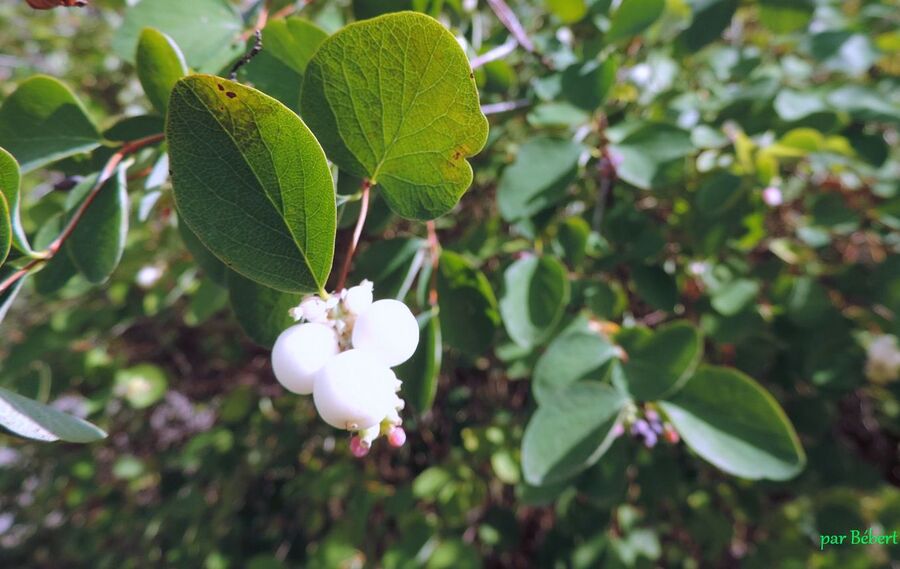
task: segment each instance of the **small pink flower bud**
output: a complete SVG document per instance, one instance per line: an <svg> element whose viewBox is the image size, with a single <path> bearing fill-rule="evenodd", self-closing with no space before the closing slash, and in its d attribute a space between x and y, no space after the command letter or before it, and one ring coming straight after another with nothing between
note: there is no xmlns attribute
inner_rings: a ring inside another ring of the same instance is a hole
<svg viewBox="0 0 900 569"><path fill-rule="evenodd" d="M666 441L672 444L677 444L680 440L680 434L669 424L664 425L664 434Z"/></svg>
<svg viewBox="0 0 900 569"><path fill-rule="evenodd" d="M370 448L369 444L365 443L359 436L352 436L350 443L350 448L351 452L355 457L360 458L366 456L369 452Z"/></svg>
<svg viewBox="0 0 900 569"><path fill-rule="evenodd" d="M403 428L395 426L391 428L387 436L390 445L396 448L402 447L406 441L406 434Z"/></svg>
<svg viewBox="0 0 900 569"><path fill-rule="evenodd" d="M616 423L613 428L612 432L613 438L617 438L623 435L625 432L624 426L620 423Z"/></svg>

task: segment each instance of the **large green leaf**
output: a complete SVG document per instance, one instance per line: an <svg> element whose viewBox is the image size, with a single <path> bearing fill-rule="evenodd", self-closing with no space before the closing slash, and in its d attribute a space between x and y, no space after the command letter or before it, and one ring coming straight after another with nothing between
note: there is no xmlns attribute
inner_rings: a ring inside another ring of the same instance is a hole
<svg viewBox="0 0 900 569"><path fill-rule="evenodd" d="M484 274L459 255L449 251L442 251L440 259L436 282L438 294L442 337L447 344L471 356L480 356L489 348L500 322L496 298L490 284Z"/></svg>
<svg viewBox="0 0 900 569"><path fill-rule="evenodd" d="M127 192L126 172L124 167L120 167L104 184L65 243L65 249L77 269L92 283L101 283L107 280L121 260L124 251L129 219L129 202ZM86 198L96 182L97 176L91 176L74 188L68 197L67 208L71 215Z"/></svg>
<svg viewBox="0 0 900 569"><path fill-rule="evenodd" d="M253 341L270 349L280 333L295 322L289 315L289 310L300 303L301 295L283 292L266 287L244 277L230 270L227 274L227 283L230 303L237 319L243 329Z"/></svg>
<svg viewBox="0 0 900 569"><path fill-rule="evenodd" d="M170 94L176 82L188 73L187 65L183 55L175 42L167 35L153 28L146 28L141 31L137 47L136 58L136 68L138 76L145 93L157 111L165 115Z"/></svg>
<svg viewBox="0 0 900 569"><path fill-rule="evenodd" d="M785 480L796 476L805 465L805 455L792 425L772 395L750 378L735 369L709 366L703 366L676 395L659 403L686 443L703 458L729 474L751 479Z"/></svg>
<svg viewBox="0 0 900 569"><path fill-rule="evenodd" d="M268 23L263 32L264 49L301 76L306 72L306 68L320 44L328 37L327 33L312 22L299 17L291 17L286 19L272 21Z"/></svg>
<svg viewBox="0 0 900 569"><path fill-rule="evenodd" d="M251 88L213 76L193 75L176 83L170 102L166 128L176 202L182 218L205 246L231 268L264 285L288 292L322 291L330 271L333 256L336 219L336 209L333 182L324 153L312 134L298 117L278 101Z"/></svg>
<svg viewBox="0 0 900 569"><path fill-rule="evenodd" d="M4 263L11 248L12 236L12 231L9 207L7 200L4 194L0 193L0 266Z"/></svg>
<svg viewBox="0 0 900 569"><path fill-rule="evenodd" d="M401 216L414 219L432 219L450 210L472 183L473 172L466 158L477 154L487 141L488 124L480 109L478 94L467 57L453 36L435 20L422 14L403 12L350 24L324 41L307 67L301 98L301 112L333 161L344 170L379 184L390 207Z"/></svg>
<svg viewBox="0 0 900 569"><path fill-rule="evenodd" d="M552 333L562 316L570 295L570 285L566 269L558 260L549 256L533 256L518 260L507 268L504 274L504 290L499 305L504 324L511 338L518 344L524 347L532 347L540 343Z"/></svg>
<svg viewBox="0 0 900 569"><path fill-rule="evenodd" d="M5 197L9 212L12 237L12 243L17 249L26 254L32 251L21 223L20 212L20 175L19 166L15 158L4 149L0 147L0 192Z"/></svg>
<svg viewBox="0 0 900 569"><path fill-rule="evenodd" d="M504 170L499 182L497 198L501 214L505 219L513 221L529 217L564 200L566 188L575 179L579 157L585 149L583 145L568 139L562 139L540 136L527 141L519 150L515 162Z"/></svg>
<svg viewBox="0 0 900 569"><path fill-rule="evenodd" d="M626 401L622 394L607 385L595 382L579 382L551 395L535 412L526 428L522 444L522 463L525 480L532 485L545 485L566 480L594 464L608 448L612 442L612 429Z"/></svg>
<svg viewBox="0 0 900 569"><path fill-rule="evenodd" d="M665 7L665 0L623 0L611 17L611 24L605 38L608 43L630 38L642 32L661 16Z"/></svg>
<svg viewBox="0 0 900 569"><path fill-rule="evenodd" d="M617 370L617 376L624 381L624 388L636 399L642 401L653 401L680 388L698 363L702 355L702 338L698 328L686 321L678 321L666 325L655 331L650 338L639 343L637 347L629 351L627 358Z"/></svg>
<svg viewBox="0 0 900 569"><path fill-rule="evenodd" d="M56 79L46 76L34 76L22 82L0 107L0 145L16 158L23 172L28 172L39 167L75 154L91 151L101 144L101 136L80 102L68 88Z"/></svg>
<svg viewBox="0 0 900 569"><path fill-rule="evenodd" d="M191 254L197 264L202 270L205 276L214 282L222 286L227 286L226 281L228 269L215 255L214 256L183 221L179 221L178 226L179 233L185 246Z"/></svg>
<svg viewBox="0 0 900 569"><path fill-rule="evenodd" d="M434 309L423 313L417 318L420 330L420 338L418 348L412 357L396 369L397 376L403 381L401 396L407 401L417 413L422 414L430 409L435 399L441 366L443 349L438 311Z"/></svg>
<svg viewBox="0 0 900 569"><path fill-rule="evenodd" d="M106 432L83 420L61 412L46 405L19 395L0 387L0 425L12 432L24 437L48 442L61 440L66 442L83 443L94 442L106 438Z"/></svg>
<svg viewBox="0 0 900 569"><path fill-rule="evenodd" d="M617 354L617 348L603 336L585 327L580 328L559 335L550 345L535 365L532 386L536 400L541 404L555 393L580 380L602 380L602 370Z"/></svg>
<svg viewBox="0 0 900 569"><path fill-rule="evenodd" d="M228 0L142 0L136 5L127 9L124 20L113 39L112 48L120 58L130 62L134 61L139 37L143 29L149 27L157 29L171 37L182 50L189 66L207 72L217 72L242 52L243 46L238 40L243 28L242 17Z"/></svg>

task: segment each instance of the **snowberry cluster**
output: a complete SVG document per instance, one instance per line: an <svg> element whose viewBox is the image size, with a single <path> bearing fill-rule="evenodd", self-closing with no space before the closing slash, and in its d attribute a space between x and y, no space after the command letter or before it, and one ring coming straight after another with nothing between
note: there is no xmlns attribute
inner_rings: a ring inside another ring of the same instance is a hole
<svg viewBox="0 0 900 569"><path fill-rule="evenodd" d="M643 410L643 414L641 418L639 408L629 409L623 422L616 425L614 433L617 437L625 433L626 429L633 438L638 439L648 448L653 448L661 437L668 443L675 444L681 439L678 433L670 423L663 421L658 412L654 409L649 407Z"/></svg>
<svg viewBox="0 0 900 569"><path fill-rule="evenodd" d="M318 296L308 296L296 307L291 310L291 316L300 323L292 326L280 334L272 350L272 363L275 376L283 386L292 392L305 395L312 394L315 406L321 418L331 426L353 432L350 446L353 454L359 457L366 455L377 437L384 434L392 446L402 446L406 439L399 414L405 403L398 395L402 383L391 369L409 359L415 352L419 339L419 325L407 306L398 300L381 300L373 302L373 283L364 280L360 285L343 290L325 299Z"/></svg>

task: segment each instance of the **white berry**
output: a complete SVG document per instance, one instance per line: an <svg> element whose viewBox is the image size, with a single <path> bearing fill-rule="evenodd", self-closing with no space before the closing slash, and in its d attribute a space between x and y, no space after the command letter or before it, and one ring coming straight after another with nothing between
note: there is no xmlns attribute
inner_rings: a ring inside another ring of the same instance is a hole
<svg viewBox="0 0 900 569"><path fill-rule="evenodd" d="M392 410L391 405L396 398L394 391L395 374L373 354L365 350L351 349L332 358L317 374L313 393L314 403L319 414L324 421L333 427L355 431L368 429L380 423Z"/></svg>
<svg viewBox="0 0 900 569"><path fill-rule="evenodd" d="M279 335L272 350L272 367L277 380L287 389L293 392L305 395L313 392L315 375L325 364L339 352L338 340L334 330L325 325L316 323L307 323L291 326Z"/></svg>
<svg viewBox="0 0 900 569"><path fill-rule="evenodd" d="M357 317L352 336L353 347L368 350L376 354L390 367L398 365L409 359L415 352L419 339L419 328L418 323L408 307L400 301L387 299L375 302Z"/></svg>
<svg viewBox="0 0 900 569"><path fill-rule="evenodd" d="M358 315L368 309L373 304L373 282L365 280L359 285L348 289L345 294L343 301L346 308L350 313Z"/></svg>

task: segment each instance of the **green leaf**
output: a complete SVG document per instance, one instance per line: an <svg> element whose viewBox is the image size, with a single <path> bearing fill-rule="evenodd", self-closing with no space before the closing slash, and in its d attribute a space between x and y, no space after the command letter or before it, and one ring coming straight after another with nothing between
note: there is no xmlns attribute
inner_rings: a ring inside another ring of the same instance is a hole
<svg viewBox="0 0 900 569"><path fill-rule="evenodd" d="M230 270L227 274L227 284L230 303L237 319L242 328L253 341L270 349L280 333L295 322L289 315L289 310L300 303L301 295L283 292L266 287L244 277Z"/></svg>
<svg viewBox="0 0 900 569"><path fill-rule="evenodd" d="M195 75L180 80L175 86L169 105L167 135L176 204L182 218L207 248L234 270L266 286L287 292L321 291L331 271L336 225L336 210L333 181L324 153L312 134L298 117L276 100L248 87L213 76Z"/></svg>
<svg viewBox="0 0 900 569"><path fill-rule="evenodd" d="M585 0L546 0L547 9L551 12L564 24L571 24L577 22L582 19L587 15L589 9Z"/></svg>
<svg viewBox="0 0 900 569"><path fill-rule="evenodd" d="M144 28L139 37L135 61L137 74L146 95L156 110L165 115L170 94L176 82L189 72L183 55L175 42L167 35L153 28Z"/></svg>
<svg viewBox="0 0 900 569"><path fill-rule="evenodd" d="M548 400L555 393L566 388L573 383L584 380L601 380L604 368L617 354L617 348L601 335L586 328L581 328L560 335L551 343L535 365L532 386L536 400L541 404Z"/></svg>
<svg viewBox="0 0 900 569"><path fill-rule="evenodd" d="M670 162L685 157L694 150L689 133L676 127L662 123L647 123L639 127L629 134L621 141L613 145L614 150L621 154L622 161L617 170L618 176L625 181L641 189L650 189L660 186L664 180L662 175L664 167Z"/></svg>
<svg viewBox="0 0 900 569"><path fill-rule="evenodd" d="M0 147L0 192L6 199L11 226L12 243L21 253L30 254L32 251L21 223L20 214L20 175L19 166L15 158L4 149Z"/></svg>
<svg viewBox="0 0 900 569"><path fill-rule="evenodd" d="M673 276L668 274L661 267L651 266L633 266L632 271L632 276L637 294L645 301L656 309L671 311L674 307L678 300L678 288Z"/></svg>
<svg viewBox="0 0 900 569"><path fill-rule="evenodd" d="M482 272L474 267L460 255L449 251L441 252L436 284L437 286L442 339L449 345L473 357L482 355L490 346L500 322L496 298L488 280Z"/></svg>
<svg viewBox="0 0 900 569"><path fill-rule="evenodd" d="M548 337L561 319L570 295L570 285L566 269L558 260L549 256L538 257L534 256L518 260L507 268L504 274L504 293L500 300L499 306L505 327L511 338L519 345L525 347L533 347Z"/></svg>
<svg viewBox="0 0 900 569"><path fill-rule="evenodd" d="M8 255L11 248L12 236L12 230L9 207L5 195L0 192L0 266L4 263Z"/></svg>
<svg viewBox="0 0 900 569"><path fill-rule="evenodd" d="M64 251L60 251L42 265L39 271L33 275L35 289L40 295L48 296L60 290L77 273L77 269L68 254ZM65 222L65 213L61 212L55 216L47 220L40 228L35 236L35 246L40 250L45 250L62 232Z"/></svg>
<svg viewBox="0 0 900 569"><path fill-rule="evenodd" d="M630 350L627 358L616 371L621 373L620 379L624 381L623 387L638 401L652 401L679 390L701 359L703 347L702 338L698 328L686 321L677 321L661 327L653 333L651 337Z"/></svg>
<svg viewBox="0 0 900 569"><path fill-rule="evenodd" d="M119 263L123 255L128 228L129 214L129 204L127 192L126 171L125 167L119 167L114 175L105 182L64 245L65 249L76 268L92 283L101 283L107 280ZM67 198L67 208L71 216L74 212L88 196L96 182L98 176L91 176L74 188Z"/></svg>
<svg viewBox="0 0 900 569"><path fill-rule="evenodd" d="M488 124L480 109L478 94L467 57L453 36L435 20L422 14L403 12L350 24L323 42L308 66L301 95L301 112L333 161L343 170L379 184L390 207L401 216L413 219L432 219L449 211L469 187L474 175L466 158L477 154L487 142Z"/></svg>
<svg viewBox="0 0 900 569"><path fill-rule="evenodd" d="M704 366L688 382L682 390L669 400L659 403L685 442L703 458L727 473L745 478L783 480L792 478L802 470L805 463L805 455L792 425L772 395L750 378L736 370L722 367Z"/></svg>
<svg viewBox="0 0 900 569"><path fill-rule="evenodd" d="M727 316L732 316L740 313L743 309L754 301L759 291L759 285L756 281L749 279L736 279L716 289L711 298L711 304L714 309L721 314Z"/></svg>
<svg viewBox="0 0 900 569"><path fill-rule="evenodd" d="M376 284L374 292L376 298L395 298L406 280L417 255L420 255L426 245L425 240L418 238L394 238L376 241L370 244L356 258L353 272L354 282L360 282L366 278Z"/></svg>
<svg viewBox="0 0 900 569"><path fill-rule="evenodd" d="M306 72L306 68L320 44L328 38L328 33L323 30L313 23L300 17L292 17L285 19L272 21L268 23L263 32L264 51L268 52L298 74L302 75Z"/></svg>
<svg viewBox="0 0 900 569"><path fill-rule="evenodd" d="M71 91L56 79L46 76L34 76L22 82L0 107L0 145L16 158L23 173L76 154L88 152L98 147L101 142L101 136L82 105Z"/></svg>
<svg viewBox="0 0 900 569"><path fill-rule="evenodd" d="M692 0L691 5L693 13L693 20L691 24L681 35L681 39L689 50L696 51L713 41L719 38L730 23L739 4L738 0Z"/></svg>
<svg viewBox="0 0 900 569"><path fill-rule="evenodd" d="M605 38L610 43L630 38L642 32L661 16L665 7L665 0L623 0L616 11L611 15L611 24Z"/></svg>
<svg viewBox="0 0 900 569"><path fill-rule="evenodd" d="M195 261L201 268L205 276L214 282L222 286L226 286L226 276L229 271L225 264L209 251L198 238L183 221L179 221L178 226L179 233L185 246L191 254Z"/></svg>
<svg viewBox="0 0 900 569"><path fill-rule="evenodd" d="M95 442L106 437L106 433L88 422L56 410L51 407L4 389L0 387L0 425L12 432L24 437L47 442L60 440L68 442L81 443Z"/></svg>
<svg viewBox="0 0 900 569"><path fill-rule="evenodd" d="M562 87L565 97L571 102L582 109L593 112L605 101L611 89L615 83L618 64L616 58L610 57L602 61L593 60L568 66L562 75Z"/></svg>
<svg viewBox="0 0 900 569"><path fill-rule="evenodd" d="M403 382L402 396L419 415L423 414L430 410L435 399L441 366L443 349L441 337L441 327L438 311L433 309L418 316L420 339L417 349L412 358L396 369L397 375Z"/></svg>
<svg viewBox="0 0 900 569"><path fill-rule="evenodd" d="M536 411L526 427L522 444L522 462L525 479L529 484L540 486L567 480L595 463L611 445L613 438L611 434L614 425L626 402L626 398L608 385L594 382L580 382L550 396Z"/></svg>
<svg viewBox="0 0 900 569"><path fill-rule="evenodd" d="M504 169L499 182L497 193L498 203L502 217L510 222L526 218L562 201L566 198L565 190L577 175L578 159L586 147L569 139L559 139L541 136L529 140L521 146L514 163Z"/></svg>
<svg viewBox="0 0 900 569"><path fill-rule="evenodd" d="M742 195L741 188L741 178L726 171L720 171L713 174L698 188L695 199L697 211L708 217L714 217L723 213L736 204L738 198Z"/></svg>
<svg viewBox="0 0 900 569"><path fill-rule="evenodd" d="M181 49L189 65L193 68L208 72L217 72L242 53L243 46L238 40L243 28L243 20L235 8L226 0L142 0L135 6L128 8L125 13L125 18L112 40L113 51L121 58L129 62L134 62L139 37L145 27L154 28L171 37Z"/></svg>
<svg viewBox="0 0 900 569"><path fill-rule="evenodd" d="M115 392L124 397L134 409L143 409L149 407L161 399L165 394L168 384L164 371L155 365L145 363L128 368L118 370L115 375Z"/></svg>

